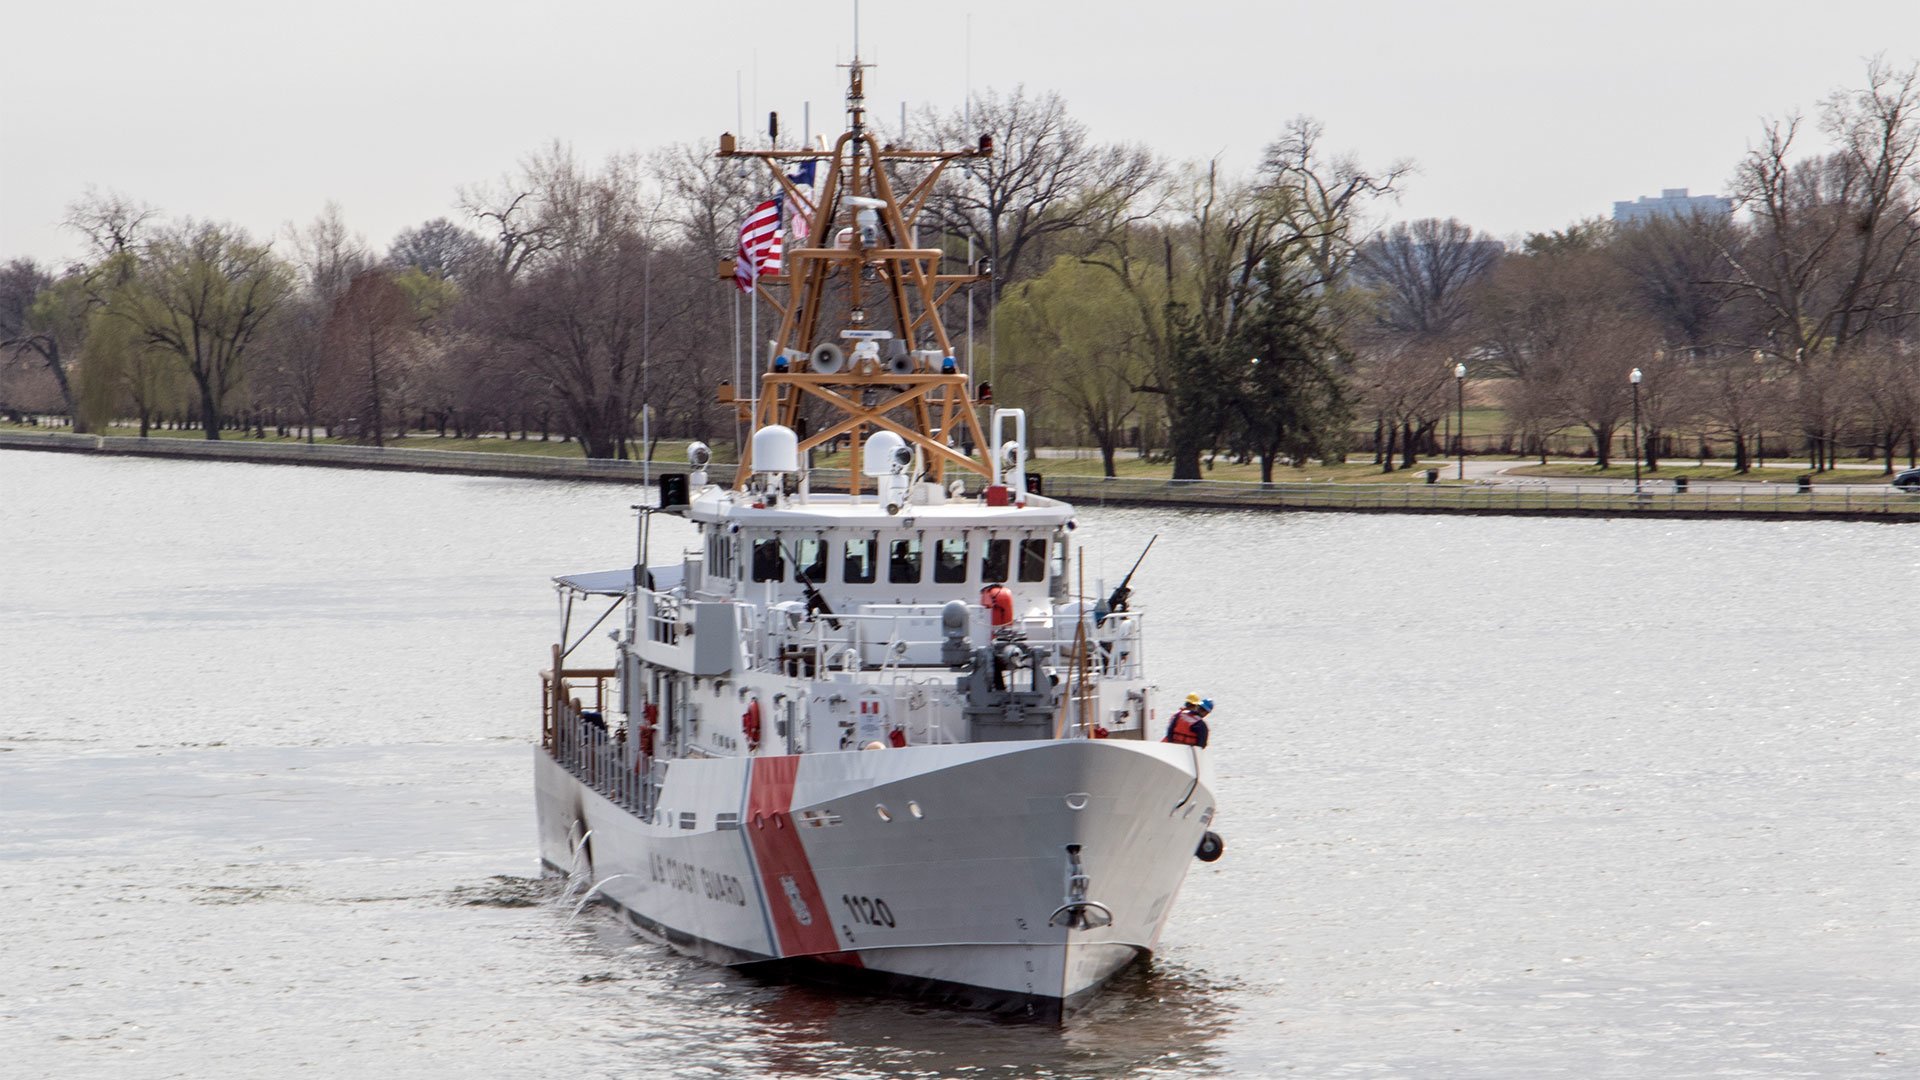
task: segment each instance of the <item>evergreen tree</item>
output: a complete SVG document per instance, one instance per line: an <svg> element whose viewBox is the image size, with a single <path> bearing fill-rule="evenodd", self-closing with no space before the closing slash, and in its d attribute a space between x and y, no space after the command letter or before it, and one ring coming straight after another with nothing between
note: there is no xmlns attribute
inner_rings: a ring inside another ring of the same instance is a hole
<svg viewBox="0 0 1920 1080"><path fill-rule="evenodd" d="M1326 457L1340 452L1352 414L1339 372L1343 365L1343 349L1332 328L1323 292L1306 284L1287 266L1273 259L1260 272L1261 289L1255 309L1244 317L1216 366L1222 375L1231 372L1232 378L1217 378L1214 385L1232 388L1232 412L1242 444L1260 459L1262 482L1271 483L1274 463L1282 455L1301 465L1309 457Z"/></svg>

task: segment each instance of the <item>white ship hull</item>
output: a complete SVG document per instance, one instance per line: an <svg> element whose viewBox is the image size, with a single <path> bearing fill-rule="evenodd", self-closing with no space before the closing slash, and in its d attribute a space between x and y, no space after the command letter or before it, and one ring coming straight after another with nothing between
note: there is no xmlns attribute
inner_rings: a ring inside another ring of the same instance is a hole
<svg viewBox="0 0 1920 1080"><path fill-rule="evenodd" d="M911 994L971 1007L1050 1019L1069 1011L1117 972L1152 950L1213 813L1203 750L1141 741L1074 739L674 761L665 774L653 822L606 798L543 750L535 751L541 859L556 870L580 875L639 925L685 950L728 965L768 968L814 980Z"/></svg>

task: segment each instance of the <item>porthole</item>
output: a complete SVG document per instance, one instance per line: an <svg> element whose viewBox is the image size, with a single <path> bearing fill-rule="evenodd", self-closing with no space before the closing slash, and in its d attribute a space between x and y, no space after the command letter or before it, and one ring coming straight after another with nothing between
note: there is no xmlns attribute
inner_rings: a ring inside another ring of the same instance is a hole
<svg viewBox="0 0 1920 1080"><path fill-rule="evenodd" d="M908 809L911 815L916 819L922 819L924 816L923 810L916 800L908 802Z"/></svg>
<svg viewBox="0 0 1920 1080"><path fill-rule="evenodd" d="M889 822L893 819L891 811L883 804L876 804L876 812L878 817L884 822Z"/></svg>

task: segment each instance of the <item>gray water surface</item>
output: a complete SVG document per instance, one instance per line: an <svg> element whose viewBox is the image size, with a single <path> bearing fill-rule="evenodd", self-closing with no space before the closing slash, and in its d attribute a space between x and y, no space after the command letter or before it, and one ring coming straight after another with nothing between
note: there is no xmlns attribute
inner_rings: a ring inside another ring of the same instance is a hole
<svg viewBox="0 0 1920 1080"><path fill-rule="evenodd" d="M536 875L528 744L556 612L547 577L631 561L635 493L611 486L84 457L0 452L0 1075L521 1077L764 1076L1860 1077L1920 1075L1920 657L1912 615L1920 588L1920 526L1246 514L1082 509L1088 581L1118 579L1150 535L1161 536L1135 584L1162 687L1211 695L1224 860L1194 867L1157 957L1060 1030L747 980L637 938ZM656 554L685 545L683 523L661 522Z"/></svg>

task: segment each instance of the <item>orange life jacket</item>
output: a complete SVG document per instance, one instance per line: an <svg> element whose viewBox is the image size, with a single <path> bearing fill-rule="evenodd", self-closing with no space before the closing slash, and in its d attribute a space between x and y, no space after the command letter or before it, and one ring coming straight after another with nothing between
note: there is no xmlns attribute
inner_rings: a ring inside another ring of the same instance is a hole
<svg viewBox="0 0 1920 1080"><path fill-rule="evenodd" d="M1202 718L1184 708L1175 714L1163 742L1195 746L1202 745L1200 735L1193 725Z"/></svg>
<svg viewBox="0 0 1920 1080"><path fill-rule="evenodd" d="M995 585L983 591L982 602L989 612L991 625L996 628L1010 625L1013 621L1014 602L1011 592L1003 586Z"/></svg>

